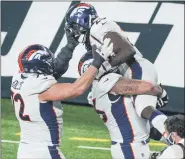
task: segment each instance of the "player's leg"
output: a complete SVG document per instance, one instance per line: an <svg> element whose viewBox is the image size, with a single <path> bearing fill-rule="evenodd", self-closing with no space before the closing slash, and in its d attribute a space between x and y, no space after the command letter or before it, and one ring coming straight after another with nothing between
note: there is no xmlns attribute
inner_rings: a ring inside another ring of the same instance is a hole
<svg viewBox="0 0 185 159"><path fill-rule="evenodd" d="M149 144L137 143L131 143L130 145L132 149L133 153L135 157L135 159L149 159L150 155L150 151Z"/></svg>
<svg viewBox="0 0 185 159"><path fill-rule="evenodd" d="M121 147L120 143L112 143L111 147L111 151L112 159L124 159L124 155L122 150Z"/></svg>
<svg viewBox="0 0 185 159"><path fill-rule="evenodd" d="M135 106L137 114L141 117L145 119L148 119L155 128L162 134L165 132L164 123L164 121L168 118L163 113L156 109L157 99L157 97L149 95L137 95L139 96L135 96L133 99ZM144 59L143 60L139 60L133 64L131 66L132 78L135 79L146 80L151 82L155 84L158 84L158 79L157 72L153 64L148 61L149 60Z"/></svg>
<svg viewBox="0 0 185 159"><path fill-rule="evenodd" d="M58 147L54 146L48 146L40 144L22 144L22 142L19 146L18 152L17 155L17 159L24 159L22 158L27 159L65 159L64 155L62 153Z"/></svg>
<svg viewBox="0 0 185 159"><path fill-rule="evenodd" d="M17 155L17 159L27 158L31 158L31 153L27 152L29 151L29 147L25 144L20 143L18 148Z"/></svg>
<svg viewBox="0 0 185 159"><path fill-rule="evenodd" d="M66 159L62 152L61 152L59 147L55 146L48 146L48 149L51 156L51 159Z"/></svg>
<svg viewBox="0 0 185 159"><path fill-rule="evenodd" d="M154 127L163 135L165 131L164 123L167 118L168 117L161 112L155 108L155 106L157 102L157 98L153 96L145 95L140 95L136 97L135 102L135 106L137 114L141 117L145 119L148 119L152 125Z"/></svg>
<svg viewBox="0 0 185 159"><path fill-rule="evenodd" d="M112 159L143 159L141 158L145 159L149 159L150 154L150 150L148 144L145 145L141 143L137 143L125 144L116 143L111 146L111 151Z"/></svg>
<svg viewBox="0 0 185 159"><path fill-rule="evenodd" d="M134 154L134 153L130 144L124 144L124 145L121 143L114 143L116 144L112 144L111 149L111 151L112 159L136 159L135 155Z"/></svg>
<svg viewBox="0 0 185 159"><path fill-rule="evenodd" d="M20 143L19 146L17 155L17 159L36 159L34 158L40 159L44 158L48 159L52 159L49 153L48 154L47 146L39 144L32 144Z"/></svg>

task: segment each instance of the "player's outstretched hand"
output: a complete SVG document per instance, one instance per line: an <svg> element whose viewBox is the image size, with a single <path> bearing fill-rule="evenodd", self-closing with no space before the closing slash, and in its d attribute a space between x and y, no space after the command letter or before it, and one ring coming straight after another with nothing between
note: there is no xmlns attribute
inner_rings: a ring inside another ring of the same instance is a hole
<svg viewBox="0 0 185 159"><path fill-rule="evenodd" d="M111 55L112 57L114 53L113 52L113 43L110 43L111 39L107 38L106 38L103 43L103 45L99 48L98 48L94 45L92 46L92 50L94 61L93 59L92 65L98 69L99 69L102 64L105 60L108 60Z"/></svg>
<svg viewBox="0 0 185 159"><path fill-rule="evenodd" d="M74 47L75 47L79 44L78 39L80 37L75 37L73 30L71 29L67 26L66 25L64 29L66 34L67 40L67 45L73 48Z"/></svg>
<svg viewBox="0 0 185 159"><path fill-rule="evenodd" d="M156 108L158 108L156 109L161 108L167 105L168 103L169 97L165 89L164 88L163 89L161 84L160 83L161 89L162 87L162 93L160 97L158 97L157 105Z"/></svg>

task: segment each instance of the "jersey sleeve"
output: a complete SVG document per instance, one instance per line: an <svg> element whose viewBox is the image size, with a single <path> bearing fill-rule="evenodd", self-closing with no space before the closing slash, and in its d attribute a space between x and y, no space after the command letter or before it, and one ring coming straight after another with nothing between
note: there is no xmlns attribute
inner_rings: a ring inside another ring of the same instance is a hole
<svg viewBox="0 0 185 159"><path fill-rule="evenodd" d="M117 82L120 78L121 77L122 77L121 75L114 73L110 73L102 77L98 83L99 93L100 97L101 96L109 92Z"/></svg>
<svg viewBox="0 0 185 159"><path fill-rule="evenodd" d="M23 93L28 95L39 94L45 91L51 87L53 85L57 83L57 82L53 76L47 75L48 76L43 75L39 75L37 76L27 77L29 78L25 81L24 86L22 90Z"/></svg>
<svg viewBox="0 0 185 159"><path fill-rule="evenodd" d="M57 55L57 56L54 60L54 75L55 79L59 79L67 70L69 66L69 62L71 59L73 54L74 48L75 50L76 45L74 45L71 43L69 44L68 44L60 50L60 51Z"/></svg>

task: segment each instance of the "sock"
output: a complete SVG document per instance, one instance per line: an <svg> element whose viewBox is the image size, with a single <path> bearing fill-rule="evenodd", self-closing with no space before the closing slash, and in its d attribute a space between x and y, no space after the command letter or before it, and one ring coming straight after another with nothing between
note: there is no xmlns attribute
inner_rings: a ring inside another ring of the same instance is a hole
<svg viewBox="0 0 185 159"><path fill-rule="evenodd" d="M168 117L158 110L155 110L151 115L149 119L150 123L151 122L154 128L155 127L165 138L166 136L165 130L164 123L167 118Z"/></svg>

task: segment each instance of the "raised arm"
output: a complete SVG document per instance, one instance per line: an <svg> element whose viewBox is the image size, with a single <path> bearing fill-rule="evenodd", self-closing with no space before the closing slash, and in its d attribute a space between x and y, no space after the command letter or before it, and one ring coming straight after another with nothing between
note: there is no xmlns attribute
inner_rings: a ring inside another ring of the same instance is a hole
<svg viewBox="0 0 185 159"><path fill-rule="evenodd" d="M95 50L93 50L93 57L94 59L91 65L85 73L77 80L72 84L68 83L58 84L56 84L51 87L46 91L40 94L39 95L39 99L40 101L59 100L64 100L66 99L75 97L80 95L84 93L85 89L86 91L93 81L96 75L98 70L103 62L108 59L108 57L112 52L112 44L109 44L110 41L106 41L105 39L106 44L102 46L102 50L99 52L98 52ZM106 54L102 53L105 52L106 52Z"/></svg>
<svg viewBox="0 0 185 159"><path fill-rule="evenodd" d="M67 43L66 46L61 49L57 56L54 60L54 75L55 79L57 79L61 77L67 70L69 66L69 62L72 57L73 53L73 52L75 48L78 44L77 38L76 40L73 34L74 34L74 33L67 29L65 29L67 39Z"/></svg>
<svg viewBox="0 0 185 159"><path fill-rule="evenodd" d="M160 96L162 92L162 91L161 87L157 85L153 85L152 83L147 81L141 80L128 79L121 77L113 87L110 92L110 93L114 93L124 95L132 95L147 94L156 96Z"/></svg>
<svg viewBox="0 0 185 159"><path fill-rule="evenodd" d="M88 70L85 72L83 76L82 76L77 80L73 83L58 83L49 88L48 90L44 92L39 95L39 100L42 101L48 101L53 100L51 101L63 100L71 98L73 98L80 95L84 93L84 92L91 84L96 75L97 71L97 68L93 66L90 66Z"/></svg>

